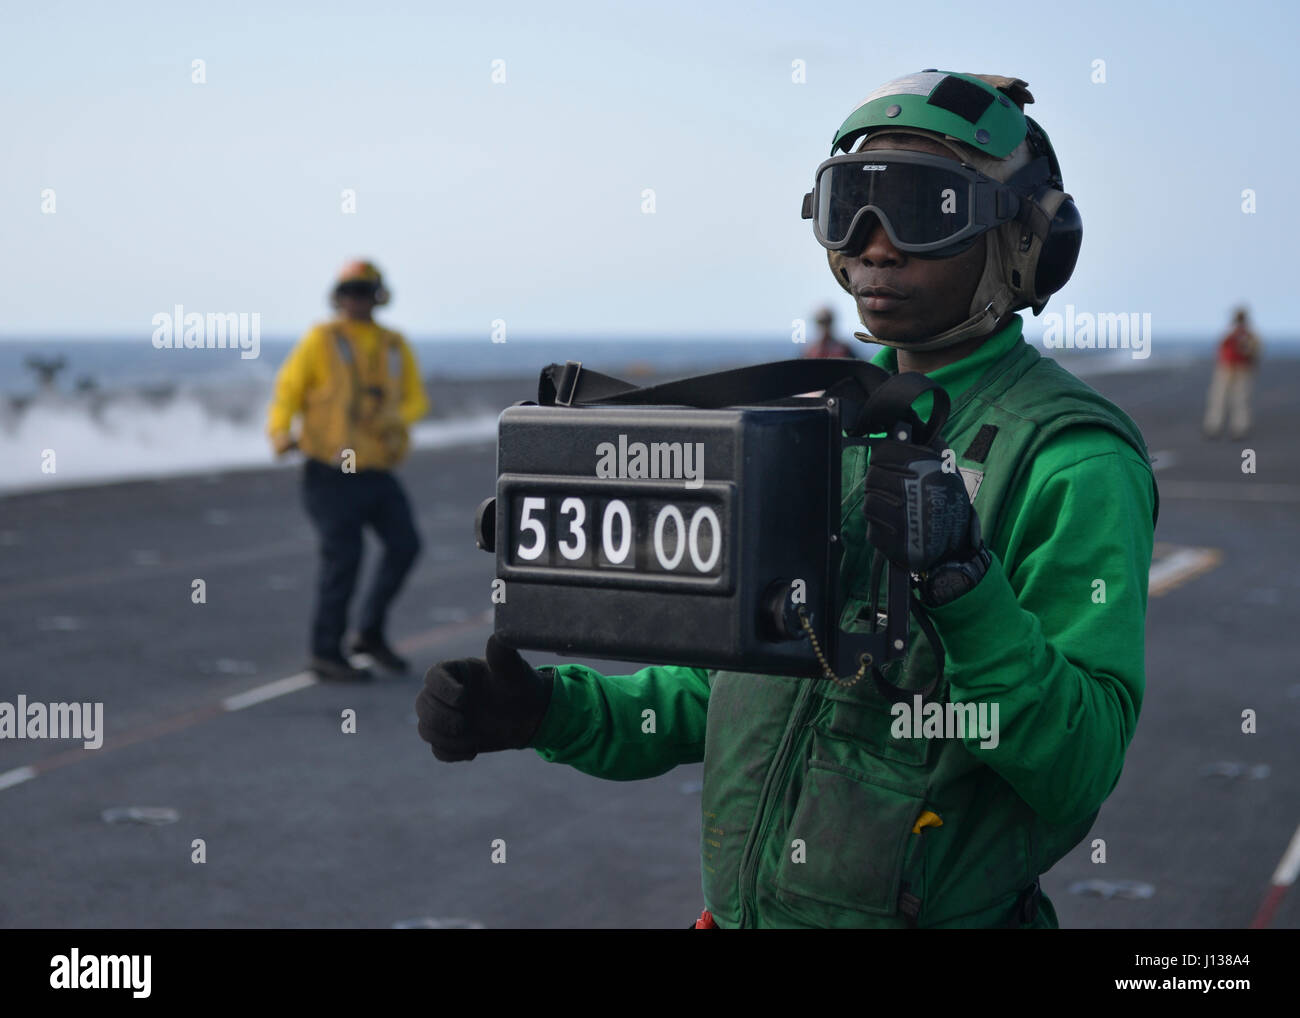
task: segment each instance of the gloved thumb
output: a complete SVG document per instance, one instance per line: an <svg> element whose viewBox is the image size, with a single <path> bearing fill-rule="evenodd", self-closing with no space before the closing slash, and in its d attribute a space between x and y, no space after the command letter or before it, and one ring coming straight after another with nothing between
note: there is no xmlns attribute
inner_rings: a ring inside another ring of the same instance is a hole
<svg viewBox="0 0 1300 1018"><path fill-rule="evenodd" d="M493 634L488 640L485 652L485 659L492 675L513 682L518 682L528 677L533 670L523 659L518 651Z"/></svg>
<svg viewBox="0 0 1300 1018"><path fill-rule="evenodd" d="M527 747L539 728L549 708L554 680L549 673L540 673L529 665L515 649L494 635L488 639L485 656L491 678L492 689L489 695L497 723L490 749Z"/></svg>

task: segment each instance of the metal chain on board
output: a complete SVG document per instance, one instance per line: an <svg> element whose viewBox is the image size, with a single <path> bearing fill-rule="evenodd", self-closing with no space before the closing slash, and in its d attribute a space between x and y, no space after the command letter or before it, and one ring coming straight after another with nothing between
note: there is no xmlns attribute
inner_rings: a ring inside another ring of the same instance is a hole
<svg viewBox="0 0 1300 1018"><path fill-rule="evenodd" d="M822 668L824 677L831 680L842 688L850 688L863 678L872 663L872 655L865 652L859 656L859 666L855 675L850 679L842 679L837 676L825 656L821 648L815 632L808 618L806 608L801 605L797 611L802 626L809 637L816 657Z"/></svg>

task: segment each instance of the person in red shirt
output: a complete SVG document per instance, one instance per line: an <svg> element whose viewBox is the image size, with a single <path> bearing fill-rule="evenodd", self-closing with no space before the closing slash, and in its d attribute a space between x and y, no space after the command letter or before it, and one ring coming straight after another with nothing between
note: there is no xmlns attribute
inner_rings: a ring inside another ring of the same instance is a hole
<svg viewBox="0 0 1300 1018"><path fill-rule="evenodd" d="M1249 328L1247 311L1243 307L1235 312L1233 327L1219 345L1216 364L1208 396L1206 412L1203 426L1206 437L1213 438L1219 435L1227 418L1232 439L1241 439L1248 433L1251 421L1250 406L1251 387L1258 363L1261 343L1257 335Z"/></svg>
<svg viewBox="0 0 1300 1018"><path fill-rule="evenodd" d="M829 307L823 307L816 315L815 321L819 329L819 336L816 342L809 346L804 355L808 358L856 358L855 354L847 344L835 338L833 332L834 313Z"/></svg>

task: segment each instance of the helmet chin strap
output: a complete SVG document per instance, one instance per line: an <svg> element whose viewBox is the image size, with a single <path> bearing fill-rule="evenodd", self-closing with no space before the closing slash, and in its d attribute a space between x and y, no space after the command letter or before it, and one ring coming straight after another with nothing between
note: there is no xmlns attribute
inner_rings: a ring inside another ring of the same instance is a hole
<svg viewBox="0 0 1300 1018"><path fill-rule="evenodd" d="M968 339L991 334L1014 304L1014 293L1002 277L1003 256L1001 247L1006 241L1004 227L986 232L985 260L982 274L972 299L969 318L934 337L897 340L875 337L866 332L854 332L854 338L899 349L927 351L949 347ZM860 320L866 323L859 308Z"/></svg>
<svg viewBox="0 0 1300 1018"><path fill-rule="evenodd" d="M1003 316L997 309L995 302L989 302L983 309L956 326L934 337L923 340L894 340L878 337L862 331L854 332L854 337L862 341L913 351L929 351L949 347L970 338L987 335L993 332Z"/></svg>

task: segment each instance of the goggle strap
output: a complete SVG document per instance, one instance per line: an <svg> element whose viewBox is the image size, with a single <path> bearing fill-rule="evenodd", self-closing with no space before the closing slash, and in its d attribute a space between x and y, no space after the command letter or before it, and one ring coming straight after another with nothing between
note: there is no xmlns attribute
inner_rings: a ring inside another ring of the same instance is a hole
<svg viewBox="0 0 1300 1018"><path fill-rule="evenodd" d="M1005 183L1018 190L1023 190L1036 187L1051 180L1052 176L1050 162L1045 156L1040 156L1033 159L1014 173Z"/></svg>
<svg viewBox="0 0 1300 1018"><path fill-rule="evenodd" d="M1020 196L1016 194L1014 190L1008 187L1002 186L995 193L994 211L998 220L1003 221L1015 218L1019 213L1024 204Z"/></svg>
<svg viewBox="0 0 1300 1018"><path fill-rule="evenodd" d="M1053 183L1051 161L1046 156L1039 156L1016 172L1006 183L1020 198L1020 208L1015 216L1016 220L1023 223L1041 240L1045 239L1050 228L1051 220L1032 196L1043 186Z"/></svg>

